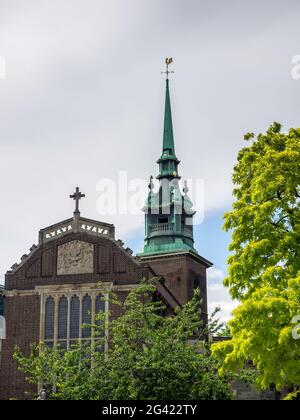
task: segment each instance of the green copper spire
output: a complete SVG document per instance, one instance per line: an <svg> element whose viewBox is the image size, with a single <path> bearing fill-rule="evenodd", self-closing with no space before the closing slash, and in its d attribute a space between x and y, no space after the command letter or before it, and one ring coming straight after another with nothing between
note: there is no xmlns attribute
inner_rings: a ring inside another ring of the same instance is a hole
<svg viewBox="0 0 300 420"><path fill-rule="evenodd" d="M193 217L195 213L192 207L192 203L187 194L189 189L185 183L183 194L179 185L178 164L180 163L176 156L175 151L169 85L169 66L173 60L167 57L166 62L167 68L165 72L167 76L166 81L165 112L164 119L163 142L163 149L161 157L158 161L159 167L159 174L157 178L159 181L159 187L156 192L152 176L150 179L149 188L149 192L146 203L143 209L145 213L145 239L144 252L139 256L144 257L156 254L179 252L190 252L198 254L194 247L193 228Z"/></svg>
<svg viewBox="0 0 300 420"><path fill-rule="evenodd" d="M171 156L175 156L174 138L173 133L172 115L171 110L170 96L169 85L169 79L166 79L166 87L165 108L164 123L163 144L163 154L166 153Z"/></svg>
<svg viewBox="0 0 300 420"><path fill-rule="evenodd" d="M175 150L173 128L171 106L170 95L169 80L168 76L170 72L169 73L168 66L169 64L167 62L167 69L166 73L167 75L166 84L165 107L164 121L163 142L163 149L162 154L160 158L157 162L159 165L159 174L156 179L166 178L170 180L175 178L180 179L178 175L178 164L181 162L176 158Z"/></svg>

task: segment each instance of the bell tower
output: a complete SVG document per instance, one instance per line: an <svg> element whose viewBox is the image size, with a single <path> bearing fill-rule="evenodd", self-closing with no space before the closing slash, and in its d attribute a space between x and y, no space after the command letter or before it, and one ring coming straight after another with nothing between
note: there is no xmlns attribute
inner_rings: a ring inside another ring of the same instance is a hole
<svg viewBox="0 0 300 420"><path fill-rule="evenodd" d="M159 173L157 177L159 181L159 186L158 191L154 192L154 188L153 177L150 178L149 191L145 207L142 209L145 213L145 237L144 254L155 254L164 252L185 251L197 252L194 247L193 230L193 217L195 213L192 202L188 196L188 189L186 181L182 192L180 189L179 184L180 177L178 173L178 167L180 162L176 156L174 142L169 83L169 64L171 64L171 59L167 59L166 84L164 124L162 153L157 162L159 166Z"/></svg>
<svg viewBox="0 0 300 420"><path fill-rule="evenodd" d="M173 129L170 94L169 74L174 72L169 71L169 66L174 61L170 58L166 58L166 68L165 105L162 153L157 162L159 166L159 172L157 178L159 184L156 191L151 175L149 186L149 193L143 210L145 214L145 240L143 252L137 257L150 264L156 275L164 277L167 286L182 305L192 298L195 288L200 288L202 296L202 305L203 319L207 320L207 300L206 271L213 263L200 256L194 246L193 217L195 213L192 202L188 195L188 187L185 181L182 191L179 184L180 178L178 168L180 162L176 156Z"/></svg>

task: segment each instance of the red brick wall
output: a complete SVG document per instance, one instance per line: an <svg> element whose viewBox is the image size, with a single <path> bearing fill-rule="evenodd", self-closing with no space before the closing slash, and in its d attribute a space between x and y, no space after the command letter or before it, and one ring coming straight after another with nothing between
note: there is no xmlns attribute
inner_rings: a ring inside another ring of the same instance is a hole
<svg viewBox="0 0 300 420"><path fill-rule="evenodd" d="M176 256L166 257L159 259L147 260L152 268L158 275L163 277L168 288L173 294L181 304L185 304L187 300L187 269L186 258L183 254L183 256Z"/></svg>
<svg viewBox="0 0 300 420"><path fill-rule="evenodd" d="M207 266L197 258L189 254L182 254L180 255L174 255L162 256L158 258L146 258L144 259L157 274L164 277L166 286L182 305L188 302L192 298L195 288L200 288L202 297L202 308L203 314L207 315L207 285L206 272Z"/></svg>
<svg viewBox="0 0 300 420"><path fill-rule="evenodd" d="M0 399L16 398L23 399L28 395L37 393L36 386L25 384L24 375L18 370L12 356L16 344L20 347L23 353L29 353L30 344L39 340L40 320L40 296L34 294L35 286L77 284L107 282L111 282L115 285L137 284L144 278L151 278L156 274L164 277L166 285L170 291L181 304L185 304L192 296L194 287L201 287L204 297L203 310L207 309L206 290L206 267L196 258L188 254L176 255L150 260L151 266L155 273L148 267L148 259L139 263L130 256L125 250L112 240L104 238L91 236L85 233L72 233L66 236L41 245L24 263L17 271L6 275L6 291L31 291L32 295L7 297L5 304L5 315L7 323L7 338L4 342L2 356L2 366L0 370ZM72 240L81 240L94 244L94 274L56 276L57 247ZM121 314L121 309L114 305L110 308L113 319ZM124 300L128 293L119 291L118 295Z"/></svg>
<svg viewBox="0 0 300 420"><path fill-rule="evenodd" d="M25 383L24 375L18 370L16 362L13 360L12 355L16 345L27 355L29 352L30 344L38 341L39 337L40 315L40 296L17 296L15 297L6 297L5 306L5 314L7 330L7 339L3 341L0 375L0 398L3 399L26 397L26 393L36 393L36 387Z"/></svg>
<svg viewBox="0 0 300 420"><path fill-rule="evenodd" d="M38 248L30 258L14 273L6 274L6 291L31 291L33 295L29 296L22 296L6 297L5 306L5 316L7 324L7 340L3 342L2 361L0 372L0 399L6 399L13 398L24 399L28 393L37 394L36 386L26 384L23 374L18 370L17 365L13 360L12 355L17 344L25 354L29 352L30 344L39 340L40 322L40 296L34 294L34 290L36 286L78 284L88 283L111 282L116 285L136 284L144 278L153 277L151 270L145 265L139 264L121 247L111 240L92 236L85 233L74 233L47 243ZM93 243L95 256L94 261L94 274L57 276L56 272L57 256L57 249L59 245L74 240L80 240ZM120 307L111 307L113 317L120 315ZM123 300L129 292L119 292Z"/></svg>

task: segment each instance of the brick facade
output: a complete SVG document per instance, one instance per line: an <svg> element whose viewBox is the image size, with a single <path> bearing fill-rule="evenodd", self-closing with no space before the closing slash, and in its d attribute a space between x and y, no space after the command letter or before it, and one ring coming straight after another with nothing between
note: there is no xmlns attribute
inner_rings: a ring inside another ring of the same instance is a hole
<svg viewBox="0 0 300 420"><path fill-rule="evenodd" d="M3 341L1 360L0 377L0 399L19 398L25 398L36 391L35 387L25 382L24 375L18 369L16 362L13 360L12 355L16 346L20 347L25 354L29 353L30 343L38 342L39 338L40 316L40 300L38 295L21 296L6 297L5 306L5 313L7 333L7 339Z"/></svg>
<svg viewBox="0 0 300 420"><path fill-rule="evenodd" d="M204 320L206 320L208 311L207 298L207 282L206 271L212 264L203 258L191 252L181 252L183 253L178 253L154 256L143 257L140 259L150 265L154 272L163 277L166 285L182 306L192 298L195 289L200 287L202 299L202 311Z"/></svg>
<svg viewBox="0 0 300 420"><path fill-rule="evenodd" d="M157 295L166 305L166 315L172 312L176 306L186 303L191 297L195 287L200 287L204 296L203 307L203 312L207 313L206 284L206 269L209 265L206 261L189 253L151 258L134 258L130 250L123 248L123 242L114 240L114 230L112 226L111 233L105 237L87 232L72 230L56 237L45 240L45 232L41 230L39 246L31 248L31 254L22 257L21 264L13 266L12 270L7 273L5 279L5 306L4 311L7 327L7 338L3 343L0 372L0 399L8 399L12 398L23 399L30 398L37 393L37 387L26 383L24 376L19 370L12 356L15 346L19 346L23 353L28 354L30 349L30 344L39 342L41 330L41 290L47 289L56 290L68 288L72 290L78 287L95 287L101 283L110 284L119 298L125 299L130 290L142 280L157 277L162 278L157 285ZM58 248L73 241L79 241L93 245L93 273L85 274L57 275L57 266ZM110 309L114 318L120 315L120 308L112 305ZM54 227L59 232L59 224Z"/></svg>
<svg viewBox="0 0 300 420"><path fill-rule="evenodd" d="M26 383L24 376L18 369L16 364L12 357L15 346L18 345L24 353L28 354L31 343L37 343L40 338L40 325L41 299L38 289L46 286L58 288L63 285L64 287L88 284L111 283L116 293L120 298L124 299L130 289L144 278L150 279L156 275L148 265L134 259L129 250L123 248L122 243L115 241L113 237L102 237L80 232L71 232L48 242L41 242L28 257L24 256L21 264L12 271L6 274L5 283L5 289L6 297L4 313L7 324L7 339L3 343L1 358L0 379L0 399L18 398L23 399L37 392L36 387ZM93 244L94 254L94 272L90 274L68 275L56 275L58 247L72 241L81 241ZM179 304L170 292L161 284L159 294L163 300L171 305ZM111 307L113 317L120 315L118 307Z"/></svg>

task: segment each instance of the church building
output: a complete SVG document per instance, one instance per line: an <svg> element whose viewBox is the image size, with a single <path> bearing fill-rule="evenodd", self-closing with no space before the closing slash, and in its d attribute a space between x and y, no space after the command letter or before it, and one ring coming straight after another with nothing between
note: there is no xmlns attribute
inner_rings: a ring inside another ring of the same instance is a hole
<svg viewBox="0 0 300 420"><path fill-rule="evenodd" d="M4 299L3 286L0 285L0 316L3 316L4 312Z"/></svg>
<svg viewBox="0 0 300 420"><path fill-rule="evenodd" d="M6 321L6 340L3 340L0 371L0 399L16 398L21 399L29 398L38 393L38 388L27 383L12 356L16 345L20 347L24 353L28 354L31 343L43 342L51 347L59 345L66 350L78 339L94 340L89 329L82 329L80 325L93 323L96 315L100 311L110 311L113 317L120 316L119 307L110 307L101 297L111 289L122 299L144 279L159 278L157 285L157 297L165 303L167 315L173 312L176 307L184 305L192 297L195 288L200 288L202 293L202 319L207 320L207 304L206 271L212 264L207 260L199 255L195 247L193 235L193 206L188 194L188 188L186 184L181 192L179 184L179 161L175 152L170 96L168 61L167 64L166 94L162 153L158 160L159 170L158 174L159 188L155 191L152 176L149 185L149 193L143 210L145 214L145 241L143 251L135 257L129 248L125 248L122 240L116 240L114 225L82 217L79 210L79 200L84 197L78 187L71 197L76 203L73 217L40 230L38 244L31 247L28 255L23 255L20 263L14 265L5 275L5 297L4 314Z"/></svg>

